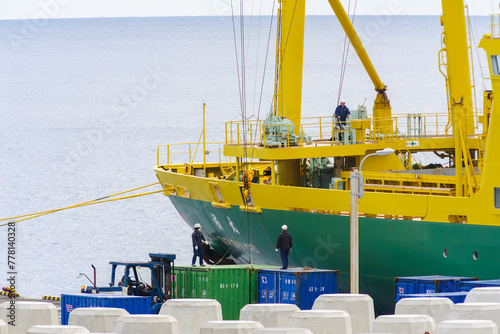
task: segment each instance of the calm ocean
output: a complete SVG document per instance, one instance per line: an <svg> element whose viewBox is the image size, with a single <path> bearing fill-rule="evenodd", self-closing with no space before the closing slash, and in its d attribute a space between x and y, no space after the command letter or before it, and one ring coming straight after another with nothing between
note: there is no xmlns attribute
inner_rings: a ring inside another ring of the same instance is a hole
<svg viewBox="0 0 500 334"><path fill-rule="evenodd" d="M0 218L8 217L64 207L156 182L153 170L157 145L178 142L196 142L202 128L202 102L207 102L207 141L224 141L224 122L238 118L240 103L231 17L181 17L177 18L63 19L46 21L0 21ZM188 264L191 256L190 230L164 195L155 195L68 210L21 222L16 226L15 263L17 291L24 296L55 295L78 292L81 286L90 283L84 278L76 278L80 272L92 277L91 263L97 267L97 285L106 286L110 278L109 260L148 260L148 252L177 253L177 264ZM355 18L355 26L381 78L388 86L394 113L446 112L444 80L438 70L437 63L441 29L438 17L390 17L360 16ZM304 67L303 116L331 115L336 105L344 36L335 17L307 17ZM269 29L269 17L247 17L245 21L245 40L247 115L265 116L271 104L275 45L273 27L260 113L258 107ZM351 48L342 95L351 109L364 102L370 107L375 96L372 84ZM0 285L6 285L9 277L7 263L8 239L6 227L2 227L0 235ZM488 30L489 17L472 18L474 42ZM477 89L484 89L481 71L476 69ZM482 66L486 65L484 54L480 51Z"/></svg>

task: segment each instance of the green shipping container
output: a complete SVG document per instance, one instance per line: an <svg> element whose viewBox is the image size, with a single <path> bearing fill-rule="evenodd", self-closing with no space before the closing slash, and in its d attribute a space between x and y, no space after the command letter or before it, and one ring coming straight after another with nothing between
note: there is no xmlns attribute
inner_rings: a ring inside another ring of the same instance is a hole
<svg viewBox="0 0 500 334"><path fill-rule="evenodd" d="M225 265L221 266L191 267L193 266L175 266L173 276L174 285L173 290L173 298L191 298L216 299L221 305L224 320L238 320L241 308L250 303L258 303L259 299L258 290L258 269L277 269L277 266L254 265Z"/></svg>

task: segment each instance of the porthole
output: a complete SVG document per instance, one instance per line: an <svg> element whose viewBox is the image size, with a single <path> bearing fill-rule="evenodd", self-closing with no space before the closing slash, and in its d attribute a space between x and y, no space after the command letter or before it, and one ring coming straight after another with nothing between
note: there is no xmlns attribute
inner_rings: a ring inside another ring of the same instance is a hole
<svg viewBox="0 0 500 334"><path fill-rule="evenodd" d="M473 258L474 260L478 260L478 253L479 252L475 251L473 253Z"/></svg>
<svg viewBox="0 0 500 334"><path fill-rule="evenodd" d="M449 250L445 249L443 251L443 257L446 258L448 257L448 251Z"/></svg>

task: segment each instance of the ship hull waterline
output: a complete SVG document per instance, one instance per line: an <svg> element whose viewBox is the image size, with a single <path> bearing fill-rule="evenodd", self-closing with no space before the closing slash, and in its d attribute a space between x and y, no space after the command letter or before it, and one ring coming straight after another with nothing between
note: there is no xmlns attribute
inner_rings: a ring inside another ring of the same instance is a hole
<svg viewBox="0 0 500 334"><path fill-rule="evenodd" d="M497 250L500 237L500 228L493 226L442 223L361 217L359 222L360 248L360 292L369 294L374 300L377 313L382 314L394 313L394 277L422 275L443 275L480 277L480 279L491 279L500 277L500 254ZM281 264L279 254L275 252L275 243L282 224L287 224L293 237L293 249L289 258L290 266L329 269L336 269L340 271L340 292L349 292L350 250L350 225L348 216L264 209L259 213L242 211L239 207L221 208L215 207L209 202L177 196L169 196L173 204L183 218L191 227L196 223L200 223L214 248L222 254L227 254L240 263L248 263L276 265Z"/></svg>

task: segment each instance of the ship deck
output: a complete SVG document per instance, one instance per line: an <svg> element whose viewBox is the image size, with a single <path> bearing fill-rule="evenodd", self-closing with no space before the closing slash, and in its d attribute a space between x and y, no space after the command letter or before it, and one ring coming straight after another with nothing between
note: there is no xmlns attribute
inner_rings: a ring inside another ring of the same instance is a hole
<svg viewBox="0 0 500 334"><path fill-rule="evenodd" d="M229 143L224 146L224 155L232 157L246 157L250 155L253 159L270 160L305 159L312 157L360 156L364 156L368 153L387 148L391 148L398 152L445 151L449 151L454 149L455 141L452 136L436 136L421 138L404 138L406 137L392 138L386 137L381 139L350 142L345 142L325 140L316 140L310 143L302 141L293 146L271 147L266 147L258 143ZM482 149L483 143L480 137L477 136L468 138L468 148L477 150Z"/></svg>

